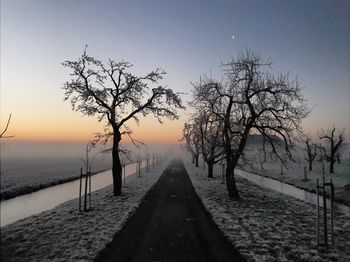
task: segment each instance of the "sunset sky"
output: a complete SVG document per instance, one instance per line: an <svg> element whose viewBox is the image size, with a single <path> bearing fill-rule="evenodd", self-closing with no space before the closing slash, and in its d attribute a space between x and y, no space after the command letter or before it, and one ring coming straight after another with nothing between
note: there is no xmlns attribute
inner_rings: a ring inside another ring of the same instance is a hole
<svg viewBox="0 0 350 262"><path fill-rule="evenodd" d="M14 141L46 141L83 142L92 138L94 133L102 130L104 125L95 118L89 118L71 110L70 104L63 101L63 83L69 79L69 71L60 64L64 61L77 59L88 43L88 54L102 60L109 58L129 61L135 65L135 72L144 74L159 66L168 72L161 83L178 92L190 93L190 81L198 80L201 74L211 72L214 77L221 78L220 63L228 61L240 51L248 48L261 53L263 57L272 60L274 72L289 72L291 77L297 77L305 88L304 94L313 108L313 113L304 123L305 131L315 136L320 128L345 128L349 140L350 122L349 118L350 106L350 1L292 0L218 1L137 1L29 0L1 0L1 131L8 116L12 112L12 121L8 134L15 135ZM187 114L182 111L180 120L173 122L167 121L161 126L151 117L142 120L139 127L134 126L135 136L147 143L176 143L181 137L181 130ZM191 98L189 94L182 96L185 102Z"/></svg>

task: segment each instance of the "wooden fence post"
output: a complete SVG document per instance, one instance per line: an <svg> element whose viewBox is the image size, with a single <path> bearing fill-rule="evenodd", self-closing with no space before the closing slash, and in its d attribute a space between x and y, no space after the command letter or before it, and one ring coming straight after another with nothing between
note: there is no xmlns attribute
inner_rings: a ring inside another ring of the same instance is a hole
<svg viewBox="0 0 350 262"><path fill-rule="evenodd" d="M319 180L317 177L317 187L316 192L317 196L316 213L316 227L317 233L316 231L317 235L317 245L318 247L320 243L319 238Z"/></svg>
<svg viewBox="0 0 350 262"><path fill-rule="evenodd" d="M126 171L125 167L126 169L126 165L127 164L123 163L123 169L124 183L124 187L126 183Z"/></svg>
<svg viewBox="0 0 350 262"><path fill-rule="evenodd" d="M89 168L89 208L91 211L91 165Z"/></svg>
<svg viewBox="0 0 350 262"><path fill-rule="evenodd" d="M82 167L80 170L80 180L79 195L79 211L81 211L81 198L82 184Z"/></svg>
<svg viewBox="0 0 350 262"><path fill-rule="evenodd" d="M331 209L330 213L331 211L330 217L331 215L331 243L333 247L334 245L334 238L333 221L334 211L333 213L334 206L334 202L333 204L334 198L334 185L332 181L332 178L330 183L331 189L331 193L330 198L331 196L331 200L330 207L331 205Z"/></svg>

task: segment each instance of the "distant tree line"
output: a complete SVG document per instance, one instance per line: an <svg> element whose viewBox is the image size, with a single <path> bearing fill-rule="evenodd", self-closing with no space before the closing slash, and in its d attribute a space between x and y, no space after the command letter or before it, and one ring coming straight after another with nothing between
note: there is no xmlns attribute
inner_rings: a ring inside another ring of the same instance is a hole
<svg viewBox="0 0 350 262"><path fill-rule="evenodd" d="M329 173L334 174L334 166L336 162L340 163L341 159L341 153L344 140L344 129L336 132L336 128L333 128L326 131L322 130L319 133L319 143L313 142L311 138L307 137L305 141L306 147L306 155L305 159L308 163L310 172L313 170L313 165L314 159L321 163L324 173L324 162L329 162Z"/></svg>

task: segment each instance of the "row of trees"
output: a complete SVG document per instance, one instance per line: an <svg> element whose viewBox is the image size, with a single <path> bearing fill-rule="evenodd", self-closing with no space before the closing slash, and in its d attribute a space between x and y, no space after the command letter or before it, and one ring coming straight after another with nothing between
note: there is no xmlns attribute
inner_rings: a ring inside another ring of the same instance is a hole
<svg viewBox="0 0 350 262"><path fill-rule="evenodd" d="M218 81L204 76L198 81L192 83L193 98L190 104L194 112L183 128L183 138L186 142L187 147L193 157L193 162L198 168L198 160L201 153L208 167L208 177L212 177L214 164L226 159L226 183L229 196L233 198L240 198L235 181L235 169L241 164L251 164L247 150L247 141L254 136L260 137L259 159L266 162L266 156L278 158L285 167L288 161L296 161L293 157L293 151L304 141L306 154L305 160L309 163L309 170L312 170L312 164L318 154L324 169L324 161L329 162L329 172L334 174L334 164L340 161L340 149L343 142L343 134L334 129L319 132L320 143L316 144L309 138L303 140L303 134L301 126L302 120L308 116L310 112L297 79L290 79L288 74L272 74L271 63L262 59L260 55L252 51L248 50L223 66L225 74L222 81Z"/></svg>
<svg viewBox="0 0 350 262"><path fill-rule="evenodd" d="M242 162L248 162L245 151L248 139L251 135L260 135L263 139L261 151L265 159L267 154L276 156L286 166L286 159L293 159L292 152L302 134L301 122L310 112L297 79L290 79L288 74L276 74L271 71L271 62L263 60L261 56L253 51L248 50L223 66L225 73L222 81L218 81L204 76L198 81L192 83L193 91L193 99L190 104L195 110L189 122L184 125L183 136L197 166L200 152L208 165L208 175L213 176L213 164L226 159L226 183L229 196L233 198L240 198L235 181L235 169ZM138 143L132 136L132 131L127 124L132 120L139 124L139 117L151 114L162 123L164 117L171 120L178 119L177 109L184 109L179 94L159 84L166 72L159 68L139 77L131 72L133 65L128 62L109 60L105 63L88 55L85 50L81 57L75 61L66 61L62 64L71 70L71 79L64 84L65 95L64 99L70 101L73 110L78 111L87 116L97 116L98 120L105 123L104 132L97 133L93 143L112 141L112 168L114 195L121 195L121 180L120 142L123 135L129 136L133 142ZM328 158L332 163L335 152L331 153ZM327 139L334 141L325 135L322 139ZM338 147L337 142L334 148Z"/></svg>
<svg viewBox="0 0 350 262"><path fill-rule="evenodd" d="M329 171L332 175L334 172L334 165L336 162L340 163L341 148L343 144L343 132L336 132L335 128L327 131L326 132L322 130L319 134L319 139L326 142L322 143L318 143L312 142L311 138L307 138L305 141L306 147L306 155L305 159L308 163L310 172L313 168L313 163L317 156L319 156L318 159L322 164L324 170L324 161L329 162Z"/></svg>
<svg viewBox="0 0 350 262"><path fill-rule="evenodd" d="M290 79L289 74L276 74L271 71L271 62L263 60L260 54L249 50L240 54L230 62L222 65L225 73L222 80L218 81L204 76L198 82L192 82L193 98L190 104L194 110L189 122L185 124L183 131L184 137L198 167L198 158L200 151L208 166L208 175L212 176L212 165L224 158L226 162L226 171L225 176L229 198L239 198L239 192L236 186L235 177L235 170L240 164L248 162L246 151L247 141L253 135L259 135L262 139L262 151L264 155L268 153L274 155L286 166L286 159L293 159L292 151L296 146L296 142L301 140L302 134L301 122L310 112L305 99L302 94L302 90L297 79Z"/></svg>

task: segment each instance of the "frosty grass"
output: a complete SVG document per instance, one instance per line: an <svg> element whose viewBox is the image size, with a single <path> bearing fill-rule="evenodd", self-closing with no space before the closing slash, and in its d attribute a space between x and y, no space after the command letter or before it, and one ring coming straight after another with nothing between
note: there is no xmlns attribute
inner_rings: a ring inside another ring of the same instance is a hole
<svg viewBox="0 0 350 262"><path fill-rule="evenodd" d="M145 195L154 185L162 173L169 163L169 160L164 160L149 172L142 171L141 177L134 175L126 177L126 186L122 188L122 196L113 196L112 187L110 186L92 193L92 210L87 212L78 212L78 199L76 199L66 202L51 210L38 214L1 228L1 261L92 261L100 250L104 248L106 244L112 241L113 237L123 226L129 217L137 208Z"/></svg>
<svg viewBox="0 0 350 262"><path fill-rule="evenodd" d="M184 157L184 163L196 191L206 208L211 214L215 222L241 254L249 261L350 261L350 217L339 213L336 214L334 227L335 239L334 249L317 248L315 225L315 206L271 190L260 187L236 176L237 184L242 200L232 200L228 197L226 185L222 183L219 175L220 171L216 170L214 179L207 178L206 170L201 167L197 168Z"/></svg>

